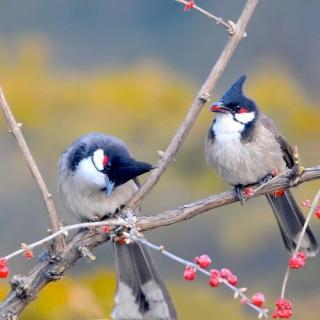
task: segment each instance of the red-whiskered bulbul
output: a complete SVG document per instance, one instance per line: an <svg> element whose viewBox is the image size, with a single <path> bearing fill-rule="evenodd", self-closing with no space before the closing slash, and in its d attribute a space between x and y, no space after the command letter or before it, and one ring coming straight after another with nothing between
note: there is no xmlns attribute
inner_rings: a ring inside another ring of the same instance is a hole
<svg viewBox="0 0 320 320"><path fill-rule="evenodd" d="M126 145L118 138L100 133L90 133L81 137L70 145L61 156L59 164L59 189L62 201L67 211L73 215L80 221L94 221L112 218L116 212L124 206L139 189L138 176L151 170L153 166L144 162L139 162L133 159ZM124 245L114 242L114 248L116 261L117 279L117 289L112 317L117 320L131 320L150 319L169 320L177 318L174 307L166 287L158 272L148 251L143 245L135 243Z"/></svg>
<svg viewBox="0 0 320 320"><path fill-rule="evenodd" d="M213 104L210 110L217 114L209 129L205 144L205 154L208 164L215 168L222 177L230 184L235 187L236 197L241 198L241 188L262 181L273 173L276 168L280 173L294 166L293 150L284 137L278 130L271 119L261 112L254 101L243 95L242 88L247 76L241 76L222 97L220 101ZM270 193L266 196L274 212L285 246L290 253L294 252L305 221L304 217L289 189L285 188L282 192ZM318 246L314 236L308 226L300 248L309 256L314 256L317 252Z"/></svg>

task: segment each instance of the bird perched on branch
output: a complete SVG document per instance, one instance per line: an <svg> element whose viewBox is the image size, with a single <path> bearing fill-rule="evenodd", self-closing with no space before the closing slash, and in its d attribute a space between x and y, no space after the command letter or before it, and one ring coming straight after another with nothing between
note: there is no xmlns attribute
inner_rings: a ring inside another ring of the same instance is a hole
<svg viewBox="0 0 320 320"><path fill-rule="evenodd" d="M218 171L218 172L227 182L233 186L238 199L242 201L241 189L245 186L268 180L275 169L280 173L294 166L294 159L293 150L284 137L278 130L271 119L261 112L254 101L243 95L242 88L247 76L241 76L222 97L220 101L213 104L211 110L216 116L209 129L205 144L205 154L207 162ZM304 217L289 189L285 188L276 192L267 194L266 196L274 212L285 245L288 251L294 252L305 221ZM308 226L300 249L310 256L317 254L318 246L314 236Z"/></svg>
<svg viewBox="0 0 320 320"><path fill-rule="evenodd" d="M100 133L89 133L72 143L62 154L59 163L59 189L63 203L68 212L75 216L80 221L94 221L112 218L117 211L126 204L139 188L137 177L149 171L153 168L150 164L136 161L132 158L126 145L118 138ZM146 248L142 244L134 243L124 245L114 241L117 275L117 291L112 315L115 320L124 320L155 319L167 320L176 319L176 313L168 291L155 266Z"/></svg>

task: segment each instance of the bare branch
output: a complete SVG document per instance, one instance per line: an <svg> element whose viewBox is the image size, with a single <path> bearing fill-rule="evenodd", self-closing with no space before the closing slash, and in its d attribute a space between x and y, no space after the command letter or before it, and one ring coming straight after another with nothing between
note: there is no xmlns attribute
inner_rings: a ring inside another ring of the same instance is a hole
<svg viewBox="0 0 320 320"><path fill-rule="evenodd" d="M232 55L242 38L246 27L253 13L258 2L258 0L248 0L242 13L236 25L236 29L234 33L230 38L224 48L220 56L211 71L207 79L202 86L191 106L185 118L157 165L157 167L150 175L139 191L128 204L128 207L133 209L134 212L138 209L147 193L148 194L164 172L169 164L172 162L179 149L183 143L195 122L202 108L208 100L215 86L228 63Z"/></svg>
<svg viewBox="0 0 320 320"><path fill-rule="evenodd" d="M59 221L57 213L53 202L51 193L49 192L44 180L39 170L23 135L21 129L22 124L17 123L13 114L5 98L2 88L0 88L0 106L3 112L10 129L9 131L14 135L17 141L19 147L27 164L32 175L33 176L40 191L47 210L53 231L57 231L59 227ZM62 250L62 242L57 240L56 244L56 248L59 252Z"/></svg>
<svg viewBox="0 0 320 320"><path fill-rule="evenodd" d="M216 24L223 26L229 34L230 35L232 35L235 31L235 24L233 21L229 20L227 21L221 17L216 16L200 7L193 2L185 0L175 0L175 1L185 5L185 9L189 4L191 10L192 9L193 9L205 15L216 22Z"/></svg>
<svg viewBox="0 0 320 320"><path fill-rule="evenodd" d="M104 222L92 222L85 225L96 227L88 232L78 233L70 239L60 256L56 258L47 256L44 262L43 259L25 276L14 277L11 282L12 284L12 291L0 305L0 320L12 320L14 315L18 315L38 294L43 287L52 281L59 280L63 273L69 268L82 256L83 248L91 249L109 240L109 237L96 228L97 225L104 225ZM218 207L230 204L237 201L233 193L229 191L190 203L182 206L175 209L166 211L155 216L145 217L138 217L136 225L138 231L144 231L180 222L191 218L199 214ZM288 171L287 176L280 176L254 194L254 197L286 187L290 187L291 182L290 177L292 171ZM315 167L306 168L297 183L299 184L316 179L320 179L320 166ZM107 220L107 225L122 225L121 221L115 219ZM17 294L22 290L25 284L24 295ZM74 229L74 226L67 226L68 230ZM80 224L75 225L78 229Z"/></svg>
<svg viewBox="0 0 320 320"><path fill-rule="evenodd" d="M102 233L98 230L90 230L89 232L79 233L69 240L59 257L50 256L47 252L42 253L40 257L40 261L26 276L14 276L10 282L12 289L10 293L0 304L0 320L14 320L23 311L25 307L35 299L39 293L41 289L49 283L60 279L65 271L71 267L83 254L83 247L89 250L109 240L108 234Z"/></svg>
<svg viewBox="0 0 320 320"><path fill-rule="evenodd" d="M169 210L154 216L138 217L137 225L140 229L142 231L169 225L180 222L184 220L187 220L199 214L207 212L209 210L233 203L234 202L238 201L233 192L229 191L230 192L225 192L192 202L181 206L175 209ZM272 182L267 184L262 188L257 185L253 197L259 196L286 187L290 187L291 185L292 170L289 170L285 176L281 175L277 176ZM296 185L312 180L320 179L320 166L315 166L317 167L306 168L296 183Z"/></svg>

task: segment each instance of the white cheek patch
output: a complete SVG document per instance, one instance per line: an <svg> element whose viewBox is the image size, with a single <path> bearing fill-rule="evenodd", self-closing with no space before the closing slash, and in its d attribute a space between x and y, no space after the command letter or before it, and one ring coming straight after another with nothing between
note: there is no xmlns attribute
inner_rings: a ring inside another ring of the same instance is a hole
<svg viewBox="0 0 320 320"><path fill-rule="evenodd" d="M104 151L101 149L99 149L95 151L93 155L93 161L95 165L96 168L101 171L104 169L103 163L104 155Z"/></svg>
<svg viewBox="0 0 320 320"><path fill-rule="evenodd" d="M83 183L96 186L100 188L104 188L106 184L105 179L105 175L97 170L94 165L90 157L84 159L80 161L78 167L76 171L76 180L77 178L80 183Z"/></svg>
<svg viewBox="0 0 320 320"><path fill-rule="evenodd" d="M241 123L234 120L233 116L230 114L217 114L215 123L213 125L212 129L214 132L216 136L223 135L237 134L243 130L244 126L245 125Z"/></svg>
<svg viewBox="0 0 320 320"><path fill-rule="evenodd" d="M255 115L255 112L246 112L242 113L236 113L235 115L235 119L240 122L246 124L250 122L254 119Z"/></svg>

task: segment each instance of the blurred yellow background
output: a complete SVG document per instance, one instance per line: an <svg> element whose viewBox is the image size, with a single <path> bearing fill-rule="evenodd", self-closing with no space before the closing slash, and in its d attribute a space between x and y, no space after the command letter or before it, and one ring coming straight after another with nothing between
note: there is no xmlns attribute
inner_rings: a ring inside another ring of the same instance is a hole
<svg viewBox="0 0 320 320"><path fill-rule="evenodd" d="M128 144L135 158L154 163L158 160L157 150L164 150L188 109L202 81L185 73L183 68L173 68L171 63L151 52L132 61L110 65L88 65L82 68L56 66L53 57L56 51L51 41L35 32L16 41L13 55L7 40L0 42L0 83L18 121L23 123L23 130L35 158L48 183L58 207L60 216L66 224L74 222L63 210L56 193L57 173L57 162L62 150L77 137L89 131L99 131L118 136ZM227 267L240 277L240 286L248 287L249 295L258 291L266 292L268 307L272 307L280 292L288 257L285 250L272 213L265 200L259 198L247 202L243 207L239 203L217 209L186 222L145 233L148 239L187 259L203 253L210 255L216 268ZM276 54L260 56L245 68L240 68L237 53L230 64L227 79L223 78L211 101L217 100L228 86L242 73L249 74L244 92L256 101L262 110L271 116L292 145L298 145L304 167L319 165L320 131L320 115L319 92L310 88L301 78L293 63ZM112 253L107 243L96 250L97 262L89 264L82 260L61 281L49 285L20 317L24 320L77 319L95 319L108 318L111 312L115 287ZM1 155L0 178L0 257L18 248L21 242L32 242L46 235L48 220L38 192L4 120L0 116L0 145ZM153 214L230 188L205 163L203 151L204 138L213 116L206 106L173 164L146 200L142 210L144 214ZM190 283L182 280L183 267L155 253L154 257L168 284L181 319L255 319L255 314L239 303L234 301L230 292L223 289L212 289L206 285L208 280L199 276L196 282ZM310 261L305 269L291 274L287 296L293 301L296 319L313 319L320 294L318 276L319 256ZM294 191L298 202L313 198L319 187L319 181L304 184ZM24 273L36 263L18 258L10 262L11 273ZM0 280L0 301L8 291L7 281ZM320 222L314 219L311 224L316 235L320 233ZM209 49L205 54L214 62ZM208 71L212 63L203 68ZM191 56L193 51L185 51ZM255 26L260 22L253 20Z"/></svg>

